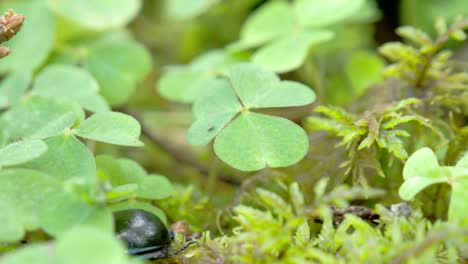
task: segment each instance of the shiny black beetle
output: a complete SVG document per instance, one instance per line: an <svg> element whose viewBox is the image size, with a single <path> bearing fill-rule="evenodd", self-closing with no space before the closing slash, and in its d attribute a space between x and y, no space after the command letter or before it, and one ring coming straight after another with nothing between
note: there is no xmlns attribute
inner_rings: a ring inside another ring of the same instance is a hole
<svg viewBox="0 0 468 264"><path fill-rule="evenodd" d="M179 252L169 252L171 243L173 238L173 234L169 232L163 222L155 215L147 211L139 209L129 209L127 210L121 210L113 213L114 216L115 230L117 237L123 241L127 246L127 254L137 255L141 258L148 259L166 258Z"/></svg>

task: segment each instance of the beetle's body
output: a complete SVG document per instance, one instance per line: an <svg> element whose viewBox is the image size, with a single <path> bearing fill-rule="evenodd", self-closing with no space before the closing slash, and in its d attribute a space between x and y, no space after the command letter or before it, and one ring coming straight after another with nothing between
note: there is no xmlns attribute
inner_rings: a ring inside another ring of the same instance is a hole
<svg viewBox="0 0 468 264"><path fill-rule="evenodd" d="M128 209L114 212L115 231L118 238L122 240L127 245L128 253L151 259L167 257L172 240L168 230L164 224L158 217L151 213L140 209Z"/></svg>

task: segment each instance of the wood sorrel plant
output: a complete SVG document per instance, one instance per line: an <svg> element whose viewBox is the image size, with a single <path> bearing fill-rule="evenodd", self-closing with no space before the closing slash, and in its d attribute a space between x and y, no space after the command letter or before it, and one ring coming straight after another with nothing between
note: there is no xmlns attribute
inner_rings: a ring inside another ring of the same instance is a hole
<svg viewBox="0 0 468 264"><path fill-rule="evenodd" d="M311 89L300 83L289 81L281 81L274 73L251 64L237 64L232 67L227 78L213 81L210 85L211 91L203 95L194 103L193 110L196 120L189 130L187 136L190 143L194 145L205 145L215 138L214 147L216 154L227 163L237 169L248 171L257 170L267 167L283 167L291 165L302 159L308 149L308 142L307 135L301 127L286 119L257 113L251 110L265 108L299 106L312 103L316 97Z"/></svg>

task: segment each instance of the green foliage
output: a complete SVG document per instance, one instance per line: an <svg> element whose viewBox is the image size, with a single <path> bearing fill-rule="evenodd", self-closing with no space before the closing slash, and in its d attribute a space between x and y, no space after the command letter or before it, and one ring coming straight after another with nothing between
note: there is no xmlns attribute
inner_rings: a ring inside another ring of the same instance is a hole
<svg viewBox="0 0 468 264"><path fill-rule="evenodd" d="M306 134L300 127L288 120L252 112L251 109L278 107L299 106L312 103L316 95L307 87L299 83L290 81L282 81L273 73L252 64L237 64L230 69L229 80L219 80L213 81L212 92L203 96L196 101L193 110L196 120L187 133L188 141L194 145L204 145L208 143L215 137L214 148L217 155L224 161L235 168L246 171L258 170L267 167L283 167L291 165L303 158L307 151L308 143Z"/></svg>
<svg viewBox="0 0 468 264"><path fill-rule="evenodd" d="M459 16L449 28L444 20L439 20L436 25L438 33L438 37L433 39L426 33L418 29L408 26L401 27L396 31L401 37L411 44L404 44L400 42L392 42L384 44L380 47L379 51L393 63L385 69L385 75L396 77L407 82L413 90L422 90L426 96L428 103L439 103L457 112L467 113L468 109L468 74L458 67L450 59L452 55L451 51L443 49L444 45L451 39L458 41L464 41L466 36L463 30L468 28L468 19L463 19Z"/></svg>
<svg viewBox="0 0 468 264"><path fill-rule="evenodd" d="M467 203L468 195L466 192L468 185L468 154L461 158L455 166L439 166L435 155L430 148L422 148L411 155L404 167L403 174L405 181L399 190L400 196L405 200L409 200L422 190L430 185L440 183L447 183L452 187L448 218L450 221L457 220L463 220L467 218L466 210L468 210Z"/></svg>
<svg viewBox="0 0 468 264"><path fill-rule="evenodd" d="M104 33L108 30L115 29L123 26L135 17L141 6L141 0L122 1L119 5L113 1L80 1L78 5L74 1L62 0L52 0L48 1L36 0L28 1L10 0L2 3L1 9L13 8L27 17L28 21L20 34L8 43L11 49L16 51L0 62L0 72L5 73L11 71L25 75L39 68L52 52L59 59L55 62L62 64L81 64L97 80L102 94L111 105L118 105L127 101L133 92L136 85L145 78L151 67L151 57L144 47L127 37L120 40L99 38L83 41L83 36L95 35L97 31ZM108 106L96 93L97 87L88 88L86 92L73 88L74 94L65 94L63 89L73 87L60 87L57 83L55 87L40 88L43 95L66 95L67 99L84 102L83 96L87 96L85 109L93 111L107 110ZM90 82L83 72L78 74L76 69L73 74L69 72L58 78L68 78L79 79L84 82ZM53 81L64 83L59 79L53 80L53 73L57 74L57 67L51 72L46 68L46 77L40 79L46 83ZM58 39L54 46L52 46L54 39ZM73 85L86 85L78 82ZM95 86L88 83L87 86Z"/></svg>
<svg viewBox="0 0 468 264"><path fill-rule="evenodd" d="M176 183L174 186L172 195L167 199L160 201L156 201L156 203L167 215L167 217L173 221L177 219L182 219L187 221L191 230L198 232L205 230L211 226L209 225L214 223L214 218L215 212L212 207L212 203L207 195L203 193L193 185L185 186Z"/></svg>
<svg viewBox="0 0 468 264"><path fill-rule="evenodd" d="M439 133L430 123L430 121L412 110L412 107L420 103L420 100L413 98L408 98L392 104L377 107L376 109L367 111L359 116L348 112L342 108L330 106L331 107L321 106L317 107L315 111L323 114L327 117L318 117L312 116L307 119L307 125L310 130L325 130L341 138L341 142L336 146L346 146L348 153L348 160L340 165L347 168L347 173L352 172L355 177L359 177L360 180L364 180L363 175L356 175L356 171L358 171L362 168L370 168L376 170L380 176L384 176L384 173L379 162L377 160L375 150L386 150L401 161L405 161L408 155L405 149L403 139L410 136L409 132L397 127L410 122L415 122L420 125L428 127L434 132Z"/></svg>
<svg viewBox="0 0 468 264"><path fill-rule="evenodd" d="M329 207L318 198L314 204L317 208L311 208L306 204L296 182L286 188L288 200L276 193L263 189L257 189L257 206L240 205L234 208L234 218L238 222L238 226L234 228L232 235L211 239L207 233L200 240L200 246L187 253L187 257L203 263L215 263L219 260L228 263L362 263L370 260L374 263L399 263L406 261L417 263L430 262L438 256L445 255L444 259L449 263L456 261L456 252L462 245L468 231L467 227L458 227L452 224L439 222L432 225L420 217L419 212L413 212L408 218L401 216L395 211L391 211L380 205L376 209L380 219L378 226L352 214L347 214L339 225L334 225L334 217ZM310 221L311 212L317 212L322 224Z"/></svg>
<svg viewBox="0 0 468 264"><path fill-rule="evenodd" d="M282 73L295 70L302 66L311 49L316 53L333 52L344 44L343 39L347 39L350 29L341 30L339 26L341 22L350 21L358 23L367 23L376 17L378 13L369 2L359 0L327 2L315 1L299 1L290 2L282 0L277 0L266 2L252 12L245 22L241 30L239 40L226 46L224 50L209 51L197 57L189 65L171 67L160 79L157 86L161 95L171 100L187 103L193 102L196 96L203 94L208 90L206 82L220 76L226 75L228 67L241 60L247 60L278 73ZM181 7L180 1L171 1L169 8L173 6ZM211 1L200 1L196 4L207 6ZM362 42L361 32L355 31L356 35ZM319 45L327 42L327 46ZM356 12L362 9L366 12ZM336 43L331 42L336 37Z"/></svg>
<svg viewBox="0 0 468 264"><path fill-rule="evenodd" d="M154 263L451 263L466 261L468 230L466 212L468 163L466 122L468 79L461 49L451 57L451 49L466 38L467 19L458 18L448 27L443 19L436 22L437 37L411 27L401 27L397 32L405 42L385 44L379 51L393 63L386 67L382 58L373 51L375 43L392 39L390 23L375 23L379 13L375 0L269 0L222 1L214 0L118 1L26 0L8 0L0 2L0 9L13 8L26 17L23 30L6 15L0 24L1 57L11 49L11 54L0 62L0 250L0 263L140 263L138 257L127 258L124 247L113 234L113 211L137 208L156 214L170 229L179 230L169 251L177 255ZM460 2L447 3L447 10L426 0L425 7L435 6L450 17ZM316 98L322 106L302 124ZM155 80L160 96L177 102L168 102L154 94ZM235 190L239 190L231 205L226 205ZM411 205L399 203L401 198L414 201ZM207 145L211 142L214 149L189 147ZM437 12L424 11L417 15L428 16ZM426 148L413 152L423 146L433 147L437 154ZM192 119L186 103L192 103ZM315 130L329 131L330 136ZM389 210L379 204L391 205Z"/></svg>

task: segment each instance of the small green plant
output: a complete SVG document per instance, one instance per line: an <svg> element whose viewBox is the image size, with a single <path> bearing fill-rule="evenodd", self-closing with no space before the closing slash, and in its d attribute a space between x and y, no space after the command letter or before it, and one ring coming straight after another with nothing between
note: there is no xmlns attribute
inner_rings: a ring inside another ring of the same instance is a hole
<svg viewBox="0 0 468 264"><path fill-rule="evenodd" d="M389 157L395 157L403 162L407 159L408 155L405 149L403 139L410 136L409 132L398 127L410 122L415 122L420 125L427 127L440 134L441 133L430 124L430 120L416 113L412 108L420 103L420 100L415 98L408 98L397 102L377 107L373 110L369 110L358 116L347 111L339 107L332 107L320 106L315 109L316 112L321 113L327 117L312 116L307 119L307 127L312 130L325 130L341 138L340 143L336 146L345 146L348 151L348 159L339 166L347 168L346 174L351 173L355 179L365 180L360 172L364 168L370 168L377 171L380 176L384 176L384 173L378 160L381 155L382 150L386 150L393 155Z"/></svg>
<svg viewBox="0 0 468 264"><path fill-rule="evenodd" d="M282 81L272 72L263 69L253 64L237 64L232 67L229 73L228 80L214 80L211 85L212 92L204 94L194 104L193 111L196 121L190 128L187 135L189 143L196 145L204 145L208 143L215 137L214 148L217 155L224 161L235 168L246 171L258 170L267 167L284 167L294 164L304 157L308 148L307 136L301 127L286 119L257 113L251 110L266 108L299 106L312 103L315 99L315 95L313 91L303 84L291 81Z"/></svg>
<svg viewBox="0 0 468 264"><path fill-rule="evenodd" d="M451 60L452 52L443 48L449 40L464 41L467 37L463 30L468 28L468 19L458 16L451 26L447 26L445 20L440 19L436 22L437 38L433 39L426 33L420 30L410 26L400 27L396 32L410 44L395 42L386 43L379 48L379 52L394 63L386 67L384 74L388 76L396 77L407 82L413 94L425 99L429 103L438 103L451 109L456 112L467 113L468 105L468 75L455 61Z"/></svg>
<svg viewBox="0 0 468 264"><path fill-rule="evenodd" d="M455 41L464 41L468 20L458 16L436 21L437 34L434 38L415 27L401 27L397 31L403 42L388 42L375 51L376 43L398 40L392 33L397 1L406 9L409 3L442 9L412 14L419 17L462 10L465 0L455 0L445 4L428 3L435 1L315 0L247 0L243 1L189 0L144 1L140 0L0 0L0 9L9 11L0 20L0 57L10 54L0 60L0 264L47 263L325 263L464 263L468 259L467 182L467 103L468 79L464 48ZM151 224L161 239L151 233L124 235L149 226L141 223ZM134 248L118 240L124 236L143 243ZM318 106L312 116L310 104L317 101ZM147 256L147 246L160 250ZM142 261L152 256L164 259ZM384 21L376 23L382 11ZM130 257L126 253L145 254Z"/></svg>
<svg viewBox="0 0 468 264"><path fill-rule="evenodd" d="M421 263L430 262L436 258L444 262L453 263L457 261L457 251L462 247L468 231L466 224L462 227L450 223L438 222L432 225L422 218L420 212L414 211L402 214L396 209L389 210L381 205L377 205L373 215L377 217L372 223L356 214L348 213L337 223L335 211L326 204L339 204L347 207L350 200L359 198L359 196L345 196L342 191L333 192L335 197L323 197L320 188L315 189L316 199L312 208L306 202L296 182L279 190L281 194L260 188L256 189L255 206L243 204L234 208L234 218L238 223L231 236L223 236L212 240L207 234L201 238L199 247L186 254L189 258L205 263L262 263L362 263L370 260L374 263L401 263L406 260Z"/></svg>
<svg viewBox="0 0 468 264"><path fill-rule="evenodd" d="M169 67L157 84L157 88L161 95L171 100L186 103L192 103L197 96L204 93L208 84L204 82L226 74L230 66L237 62L248 61L279 74L296 70L302 66L310 53L320 53L333 52L340 47L340 38L347 34L342 31L350 32L348 27L344 30L340 26L347 22L358 24L364 24L378 17L378 12L374 6L368 2L362 0L342 1L330 1L300 0L293 1L275 0L264 3L251 13L241 28L239 40L229 44L222 50L209 51L197 57L189 65ZM169 7L181 5L179 1L174 1ZM275 22L279 20L284 21L279 25ZM371 58L369 63L373 64L375 59ZM324 43L331 45L325 47ZM354 72L359 71L355 67ZM353 81L357 80L353 76Z"/></svg>
<svg viewBox="0 0 468 264"><path fill-rule="evenodd" d="M466 213L468 209L468 205L466 202L468 199L468 194L466 191L468 187L468 154L461 158L455 166L439 166L436 155L430 148L422 148L411 155L407 161L404 168L403 173L404 182L399 190L400 196L405 200L413 199L420 191L429 186L435 184L446 183L450 185L451 189L451 193L450 204L448 212L448 220L452 221L459 220L464 220L468 217Z"/></svg>

